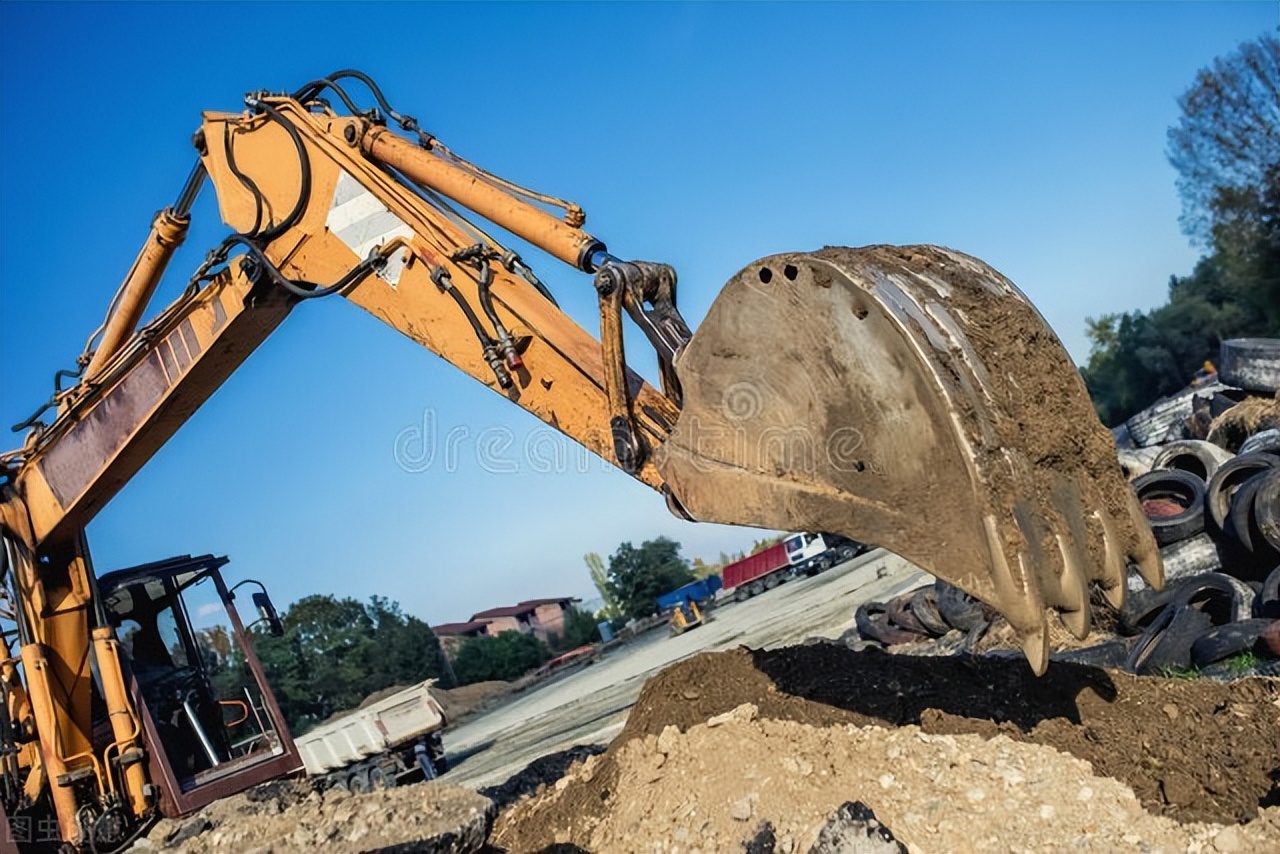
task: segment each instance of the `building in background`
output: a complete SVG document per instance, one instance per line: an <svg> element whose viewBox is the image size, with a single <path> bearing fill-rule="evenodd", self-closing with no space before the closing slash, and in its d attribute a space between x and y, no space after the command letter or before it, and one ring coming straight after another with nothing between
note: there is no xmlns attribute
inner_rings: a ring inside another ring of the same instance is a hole
<svg viewBox="0 0 1280 854"><path fill-rule="evenodd" d="M549 641L549 635L563 635L565 614L579 599L572 597L559 597L523 601L517 605L492 608L475 614L466 622L441 624L432 628L447 656L452 659L456 654L457 650L467 638L483 636L495 636L505 631L516 631L533 634L544 641Z"/></svg>

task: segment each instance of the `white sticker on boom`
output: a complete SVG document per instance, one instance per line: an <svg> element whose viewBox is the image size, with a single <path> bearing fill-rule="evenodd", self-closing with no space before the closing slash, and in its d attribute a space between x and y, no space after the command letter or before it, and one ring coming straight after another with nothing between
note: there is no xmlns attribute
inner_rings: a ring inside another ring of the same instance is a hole
<svg viewBox="0 0 1280 854"><path fill-rule="evenodd" d="M412 237L413 231L408 225L391 212L370 192L346 172L341 171L326 223L327 228L355 253L360 260L367 258L371 251L395 237ZM401 251L388 258L385 268L377 274L395 288L405 265L405 252Z"/></svg>

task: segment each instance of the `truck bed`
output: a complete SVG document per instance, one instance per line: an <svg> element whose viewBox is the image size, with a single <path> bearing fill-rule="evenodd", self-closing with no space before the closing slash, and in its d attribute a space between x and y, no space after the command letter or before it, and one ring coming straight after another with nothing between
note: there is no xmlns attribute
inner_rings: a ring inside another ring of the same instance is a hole
<svg viewBox="0 0 1280 854"><path fill-rule="evenodd" d="M430 695L429 689L435 680L427 680L320 726L295 739L308 774L323 774L390 750L443 728L446 723L442 708Z"/></svg>

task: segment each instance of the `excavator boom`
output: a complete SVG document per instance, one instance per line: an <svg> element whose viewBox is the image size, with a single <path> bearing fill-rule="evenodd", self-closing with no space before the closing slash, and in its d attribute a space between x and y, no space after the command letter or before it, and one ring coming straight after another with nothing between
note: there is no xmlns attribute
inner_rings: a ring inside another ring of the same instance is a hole
<svg viewBox="0 0 1280 854"><path fill-rule="evenodd" d="M663 264L621 260L585 229L578 206L516 186L464 160L388 103L372 79L344 70L289 94L251 93L243 113L206 113L194 139L200 160L174 206L161 212L107 314L71 376L78 381L54 395L48 424L33 416L24 447L4 456L0 528L20 653L1 669L11 718L41 749L22 751L25 793L5 809L48 795L67 841L96 846L98 829L109 824L113 840L155 810L159 802L140 764L119 761L147 749L137 696L98 595L83 528L299 303L331 296L345 298L654 489L686 518L779 529L832 531L889 548L998 608L1018 631L1035 670L1046 667L1048 625L1055 611L1077 635L1088 631L1090 582L1119 603L1130 564L1158 585L1159 556L1073 366L1051 330L1014 286L983 262L940 247L865 247L773 256L751 264L728 282L695 335L678 314L675 271ZM206 181L232 234L205 259L178 300L138 326L189 221L192 202ZM473 218L484 219L591 277L601 320L598 339L568 318L526 261L486 232ZM635 322L657 354L661 382L654 388L628 368L623 347L623 316ZM104 695L114 731L106 744L93 731L94 692ZM361 110L347 90L353 80L368 88L378 106Z"/></svg>

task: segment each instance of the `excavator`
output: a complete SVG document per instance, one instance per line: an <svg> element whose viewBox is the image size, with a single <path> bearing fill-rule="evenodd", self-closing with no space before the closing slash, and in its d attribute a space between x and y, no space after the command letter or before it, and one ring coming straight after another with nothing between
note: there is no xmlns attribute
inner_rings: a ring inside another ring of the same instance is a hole
<svg viewBox="0 0 1280 854"><path fill-rule="evenodd" d="M390 103L375 81L357 70L341 70L291 92L250 92L240 112L205 112L193 139L197 160L175 203L156 214L146 240L75 366L57 374L51 400L14 430L26 432L22 446L0 457L1 616L7 629L0 681L6 713L0 724L0 844L40 837L48 847L103 852L121 849L159 814L176 815L301 767L216 557L179 558L96 577L85 526L289 314L317 298L347 299L651 488L682 518L772 529L829 531L885 547L996 608L1015 629L1033 671L1046 670L1051 626L1087 634L1092 594L1120 605L1131 570L1156 587L1163 578L1158 551L1076 369L1047 323L1012 282L978 259L938 246L869 246L777 254L749 263L724 286L694 334L678 311L676 272L666 264L618 257L586 229L580 206L517 185L471 163ZM190 225L193 202L208 183L230 234L192 272L178 299L147 317L154 292ZM219 694L192 640L203 609L188 601L198 593L228 610L248 677ZM490 232L586 274L599 306L598 337L569 319L529 261ZM623 347L626 317L657 355L656 385L629 368ZM270 626L273 610L264 589L252 597Z"/></svg>

